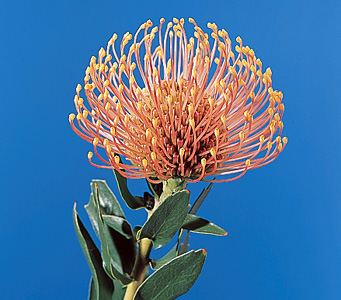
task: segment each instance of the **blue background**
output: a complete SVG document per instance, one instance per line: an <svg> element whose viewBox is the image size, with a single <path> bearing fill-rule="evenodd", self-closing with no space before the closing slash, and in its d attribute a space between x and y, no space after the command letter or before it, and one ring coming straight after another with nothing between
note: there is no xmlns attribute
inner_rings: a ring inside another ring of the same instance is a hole
<svg viewBox="0 0 341 300"><path fill-rule="evenodd" d="M272 66L274 87L283 91L286 110L284 114L284 135L288 136L289 142L284 152L270 165L251 171L238 181L216 185L198 214L227 229L228 237L214 237L191 234L191 249L206 248L208 253L204 271L192 290L180 299L319 299L328 300L341 299L341 251L340 150L340 24L341 6L339 1L216 1L103 1L21 1L3 3L0 10L1 64L0 76L2 112L2 132L0 152L1 173L0 244L0 289L1 299L87 299L90 272L75 234L72 221L72 203L78 200L78 212L89 228L89 223L82 206L88 202L91 178L106 179L110 186L117 191L111 171L94 168L88 164L86 154L93 146L77 137L68 124L68 113L74 112L73 99L76 84L82 81L85 68L90 60L115 32L121 37L127 31L133 33L141 23L150 18L156 25L162 16L169 22L174 17L193 17L201 27L205 28L207 22L213 22L228 31L234 44L238 35L253 48L265 67ZM136 224L144 222L145 212L135 213L124 207L129 219ZM146 188L144 180L129 182L133 191L139 195ZM206 184L200 183L189 185L195 197Z"/></svg>

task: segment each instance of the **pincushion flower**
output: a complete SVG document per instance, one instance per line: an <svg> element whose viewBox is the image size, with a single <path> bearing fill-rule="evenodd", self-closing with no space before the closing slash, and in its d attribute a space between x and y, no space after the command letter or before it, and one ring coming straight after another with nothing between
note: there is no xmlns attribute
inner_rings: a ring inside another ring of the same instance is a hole
<svg viewBox="0 0 341 300"><path fill-rule="evenodd" d="M154 183L173 178L181 178L194 182L202 180L211 181L229 181L241 177L248 170L263 166L273 161L284 148L288 138L281 138L283 126L282 118L284 109L282 92L273 89L270 68L263 72L261 60L255 56L254 50L243 44L241 38L237 37L238 44L233 52L231 40L225 29L219 30L215 24L208 23L208 27L211 31L211 38L190 17L189 22L194 24L194 37L187 36L183 19L175 19L166 26L164 24L165 20L161 18L159 26L153 27L151 21L142 24L135 34L126 33L118 46L116 33L109 41L106 49L101 48L97 58L93 56L85 72L84 87L86 102L81 96L82 85L78 85L76 89L77 94L74 99L77 115L71 114L69 118L73 130L84 139L94 144L94 152L105 165L98 165L92 162L92 151L88 155L90 163L99 167L116 169L127 178L145 178ZM106 155L101 154L98 147L104 148ZM129 161L124 164L120 157L124 157ZM226 175L216 179L216 175Z"/></svg>

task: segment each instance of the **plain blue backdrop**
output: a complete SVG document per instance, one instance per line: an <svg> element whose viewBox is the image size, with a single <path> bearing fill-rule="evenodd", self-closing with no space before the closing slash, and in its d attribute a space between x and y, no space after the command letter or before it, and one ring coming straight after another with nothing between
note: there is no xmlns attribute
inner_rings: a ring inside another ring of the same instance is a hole
<svg viewBox="0 0 341 300"><path fill-rule="evenodd" d="M226 237L214 237L192 234L190 242L193 249L207 248L208 254L203 272L191 291L180 299L274 300L291 299L341 300L341 242L340 155L340 28L341 5L339 1L291 1L201 1L108 1L23 1L2 2L0 13L1 61L0 77L2 112L2 132L0 153L2 193L0 199L0 289L1 299L46 300L87 300L90 272L74 231L72 219L73 202L78 200L78 210L86 225L91 227L82 206L88 202L91 178L106 179L111 188L117 191L112 172L92 167L88 164L86 154L93 147L75 135L68 124L68 114L74 112L73 99L76 84L82 81L85 68L90 60L115 32L121 37L127 31L133 33L143 21L150 19L156 24L162 16L169 22L174 17L193 17L203 29L207 22L215 22L219 27L227 30L234 42L238 35L253 48L265 67L272 66L274 88L283 90L286 109L284 115L284 135L288 136L289 142L284 152L270 165L248 172L244 177L231 183L216 184L198 214L225 228L230 234ZM142 210L135 214L124 206L128 218L135 224L141 224L146 216ZM134 193L141 194L146 187L143 180L129 182ZM200 183L188 186L196 196L206 184Z"/></svg>

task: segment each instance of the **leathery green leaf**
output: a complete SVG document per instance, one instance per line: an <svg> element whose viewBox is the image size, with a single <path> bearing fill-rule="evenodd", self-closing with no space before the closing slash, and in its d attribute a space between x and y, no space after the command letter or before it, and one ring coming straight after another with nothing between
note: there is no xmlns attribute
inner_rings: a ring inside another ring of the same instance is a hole
<svg viewBox="0 0 341 300"><path fill-rule="evenodd" d="M157 184L153 184L149 181L146 179L147 184L154 197L160 197L161 194L163 189L163 185L162 182Z"/></svg>
<svg viewBox="0 0 341 300"><path fill-rule="evenodd" d="M92 275L90 287L89 298L91 300L111 300L114 289L113 281L109 278L103 268L101 255L98 249L80 219L77 213L76 208L76 202L73 211L73 218L77 236L91 271Z"/></svg>
<svg viewBox="0 0 341 300"><path fill-rule="evenodd" d="M161 247L170 241L174 235L181 227L187 215L189 199L189 190L184 190L177 192L165 199L149 218L139 232L138 239L147 238L152 239L154 248L156 249Z"/></svg>
<svg viewBox="0 0 341 300"><path fill-rule="evenodd" d="M195 215L210 191L212 189L213 183L210 183L208 187L203 189L203 190L197 199L192 206L189 212L191 214ZM178 240L177 244L178 254L182 254L186 252L189 246L189 231L187 231L184 242L181 245L181 241L185 231L184 229L180 229Z"/></svg>
<svg viewBox="0 0 341 300"><path fill-rule="evenodd" d="M129 208L134 209L139 209L144 207L145 206L144 202L141 197L136 197L131 194L128 188L127 183L127 178L123 176L116 170L114 170L114 172L118 187L122 198L126 203Z"/></svg>
<svg viewBox="0 0 341 300"><path fill-rule="evenodd" d="M190 236L189 235L190 231L186 231L186 232L185 238L183 242L184 243L179 244L178 248L178 255L180 255L187 252L187 251L189 247L189 240ZM185 231L183 230L181 230L181 234L183 234ZM179 243L179 239L178 242Z"/></svg>
<svg viewBox="0 0 341 300"><path fill-rule="evenodd" d="M227 232L223 229L207 220L192 214L188 214L182 226L182 228L188 230L199 233L216 235L223 236L227 235Z"/></svg>
<svg viewBox="0 0 341 300"><path fill-rule="evenodd" d="M100 208L101 215L102 214L109 215L113 215L119 217L125 218L124 214L120 205L115 196L108 186L104 180L93 180L91 184L91 187L93 194L95 191L98 196L98 201Z"/></svg>
<svg viewBox="0 0 341 300"><path fill-rule="evenodd" d="M206 256L206 251L202 249L197 251L191 251L175 258L161 267L161 268L156 271L141 284L135 295L135 300L172 300L186 293L193 285L199 276L201 272Z"/></svg>
<svg viewBox="0 0 341 300"><path fill-rule="evenodd" d="M165 256L157 260L151 259L150 264L151 268L155 270L160 268L161 267L166 263L173 259L177 256L177 245L175 245Z"/></svg>
<svg viewBox="0 0 341 300"><path fill-rule="evenodd" d="M196 213L200 207L210 191L212 189L213 183L210 183L208 187L203 189L203 190L191 208L190 211L191 214L196 214Z"/></svg>
<svg viewBox="0 0 341 300"><path fill-rule="evenodd" d="M126 219L119 217L108 215L102 215L102 216L104 223L125 237L129 239L133 238L133 232L129 223Z"/></svg>
<svg viewBox="0 0 341 300"><path fill-rule="evenodd" d="M101 209L99 203L99 195L97 185L93 184L93 192L90 197L90 201L85 207L95 230L101 242L101 249L103 262L103 266L107 274L113 279L118 279L124 284L128 284L131 280L125 273L130 273L134 262L136 247L134 239L128 239L104 224L101 214Z"/></svg>
<svg viewBox="0 0 341 300"><path fill-rule="evenodd" d="M112 300L123 300L126 291L126 287L121 284L118 280L114 280L114 288L115 286L114 294L112 296Z"/></svg>
<svg viewBox="0 0 341 300"><path fill-rule="evenodd" d="M88 300L94 300L98 299L98 296L97 289L94 283L94 278L91 278L90 285Z"/></svg>

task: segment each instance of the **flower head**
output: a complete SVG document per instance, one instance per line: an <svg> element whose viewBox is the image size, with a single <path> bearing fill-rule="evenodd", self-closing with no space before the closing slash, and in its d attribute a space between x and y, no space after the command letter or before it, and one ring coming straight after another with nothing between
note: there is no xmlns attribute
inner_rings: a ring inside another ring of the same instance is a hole
<svg viewBox="0 0 341 300"><path fill-rule="evenodd" d="M166 27L164 19L160 19L160 25L152 28L152 21L142 24L134 36L129 33L124 34L120 44L116 44L117 34L110 39L106 49L101 48L97 57L92 57L85 73L84 88L88 106L80 95L82 86L78 84L74 101L78 115L71 114L69 118L73 130L80 136L93 144L95 153L105 165L100 166L92 162L92 151L88 156L91 164L100 167L117 169L126 178L140 178L144 177L153 182L179 177L194 181L204 180L211 181L229 181L240 177L247 171L267 164L274 160L287 144L287 138L281 138L283 125L282 120L284 108L281 91L273 90L270 67L263 74L262 63L251 48L244 46L240 37L234 53L228 33L224 30L218 30L215 24L207 23L211 31L211 39L190 17L189 22L194 23L194 37L187 37L184 27L184 20L173 19ZM208 180L210 175L228 175L222 180ZM103 158L97 147L104 148L107 158ZM125 157L130 163L123 163L120 156Z"/></svg>

